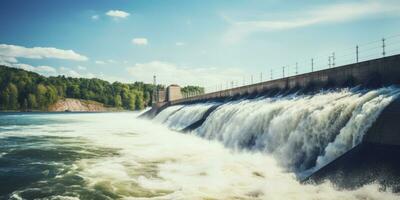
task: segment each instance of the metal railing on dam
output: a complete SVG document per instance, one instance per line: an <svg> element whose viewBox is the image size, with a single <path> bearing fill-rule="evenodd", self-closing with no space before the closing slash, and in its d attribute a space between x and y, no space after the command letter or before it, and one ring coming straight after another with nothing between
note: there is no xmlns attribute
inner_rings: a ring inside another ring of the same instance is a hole
<svg viewBox="0 0 400 200"><path fill-rule="evenodd" d="M258 93L258 94L274 90L289 90L298 89L296 90L311 88L317 89L337 87L342 87L360 85L370 87L385 85L400 84L400 54L386 57L351 64L298 75L244 86L224 90L186 98L181 99L170 102L171 105L216 99L249 95Z"/></svg>
<svg viewBox="0 0 400 200"><path fill-rule="evenodd" d="M341 67L376 59L380 58L389 57L395 55L400 54L400 34L399 34L386 37L376 40L353 45L330 53L318 55L296 62L278 67L276 66L272 68L264 67L266 69L254 76L252 75L244 75L242 80L231 80L214 85L205 86L206 91L210 91L205 95L224 93L236 88L251 87L263 83L290 77L296 77L299 75ZM197 96L201 97L204 94L192 93L183 97L189 101L192 97Z"/></svg>

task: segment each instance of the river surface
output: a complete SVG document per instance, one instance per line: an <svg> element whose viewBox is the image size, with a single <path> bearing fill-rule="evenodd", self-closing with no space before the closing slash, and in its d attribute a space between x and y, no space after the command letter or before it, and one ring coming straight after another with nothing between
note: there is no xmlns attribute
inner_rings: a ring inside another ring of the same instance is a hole
<svg viewBox="0 0 400 200"><path fill-rule="evenodd" d="M387 191L380 190L378 185L370 184L356 190L338 190L328 182L318 185L304 185L299 183L294 175L278 165L277 158L261 152L228 148L218 141L210 141L192 134L184 134L172 131L164 125L151 121L137 119L137 113L97 113L93 114L77 113L53 114L12 114L2 113L0 117L0 199L185 199L257 199L280 200L299 199L303 200L336 199L360 199L365 200L380 199L400 199L400 196Z"/></svg>

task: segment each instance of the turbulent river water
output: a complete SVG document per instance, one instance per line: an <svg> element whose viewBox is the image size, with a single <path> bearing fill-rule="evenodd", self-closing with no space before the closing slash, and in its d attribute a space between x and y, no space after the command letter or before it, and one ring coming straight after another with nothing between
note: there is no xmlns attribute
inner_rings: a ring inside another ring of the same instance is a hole
<svg viewBox="0 0 400 200"><path fill-rule="evenodd" d="M231 101L227 103L198 103L184 106L180 105L168 107L155 117L155 121L160 122L175 130L181 130L200 119L207 110L214 106L219 106L206 119L202 126L192 131L192 134L208 139L221 141L227 147L234 149L246 149L263 152L274 156L280 165L291 171L295 172L298 177L305 177L317 170L360 143L365 133L377 118L383 109L399 95L400 91L397 87L387 87L374 90L364 90L357 88L351 88L339 90L320 91L319 93L311 95L304 95L295 94L283 96L267 97L261 97L256 99Z"/></svg>
<svg viewBox="0 0 400 200"><path fill-rule="evenodd" d="M299 130L308 133L304 140L321 130L339 127L339 132L345 134L350 120L367 122L365 118L373 120L379 112L397 93L397 89L387 88L382 90L355 92L350 90L323 93L315 96L289 96L279 100L273 99L263 99L232 102L221 106L210 115L203 125L188 135L170 129L179 129L198 119L205 110L215 104L204 104L187 107L171 107L152 121L135 118L139 113L100 113L30 114L24 113L14 114L0 113L0 199L186 199L262 199L275 200L298 199L304 200L343 199L400 199L399 195L386 190L381 190L378 184L369 184L355 190L339 190L328 182L317 185L299 183L297 179L298 173L313 167L309 164L298 162L295 154L290 159L289 136ZM268 134L267 130L288 134L276 147L269 149L270 144L266 143ZM269 124L268 129L257 126L247 127L245 119L250 121ZM236 123L237 127L226 127L216 124L210 120L222 120L231 123ZM318 119L323 117L327 119L337 118L339 122L324 126ZM324 154L309 153L310 159L329 160ZM247 108L244 116L235 115L239 110L238 103ZM250 141L240 134L245 128L248 134L256 135ZM351 133L363 133L363 126L351 127ZM290 116L298 118L296 122L284 118L284 112L289 112ZM338 133L325 144L325 150L330 143L335 144ZM275 111L275 115L257 115L255 110L266 113ZM259 108L266 102L270 102L271 108ZM286 124L279 128L280 119ZM309 109L303 109L300 105L307 105ZM294 123L303 128L296 129ZM199 110L194 115L193 110ZM228 137L228 132L234 135ZM264 130L262 135L259 130Z"/></svg>

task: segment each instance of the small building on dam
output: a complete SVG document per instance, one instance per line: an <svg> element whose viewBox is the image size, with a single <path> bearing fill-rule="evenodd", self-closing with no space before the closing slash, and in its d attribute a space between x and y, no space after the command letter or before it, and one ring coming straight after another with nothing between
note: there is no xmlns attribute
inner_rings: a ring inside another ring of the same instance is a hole
<svg viewBox="0 0 400 200"><path fill-rule="evenodd" d="M170 84L166 89L162 88L163 89L157 89L153 95L153 103L157 105L163 104L167 102L176 101L174 100L182 99L181 87L179 85L175 84Z"/></svg>

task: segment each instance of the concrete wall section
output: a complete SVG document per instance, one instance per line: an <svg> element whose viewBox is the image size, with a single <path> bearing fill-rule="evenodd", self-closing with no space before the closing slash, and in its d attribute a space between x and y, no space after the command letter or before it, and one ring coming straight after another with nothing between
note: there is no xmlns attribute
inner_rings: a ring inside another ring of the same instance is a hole
<svg viewBox="0 0 400 200"><path fill-rule="evenodd" d="M400 147L400 131L399 127L400 117L400 99L398 98L385 108L382 112L379 117L365 135L363 139L363 142L378 144L397 145Z"/></svg>
<svg viewBox="0 0 400 200"><path fill-rule="evenodd" d="M154 103L151 109L145 112L138 117L141 118L147 118L151 119L153 118L164 109L168 107L169 106L170 106L169 102L161 102L157 103Z"/></svg>
<svg viewBox="0 0 400 200"><path fill-rule="evenodd" d="M397 158L400 153L400 146L396 145L386 145L366 143L362 143L322 168L302 181L305 183L315 183L319 184L327 180L340 188L355 189L367 184L377 183L384 187L391 188L395 192L400 192L400 167L400 160Z"/></svg>
<svg viewBox="0 0 400 200"><path fill-rule="evenodd" d="M338 67L299 75L245 86L220 91L183 99L179 99L171 102L172 105L176 104L180 104L224 98L229 98L237 96L241 96L264 93L275 90L286 91L303 89L304 90L318 90L324 88L337 88L349 86L360 85L367 87L376 87L385 85L400 84L400 55L393 55L395 56L386 57Z"/></svg>
<svg viewBox="0 0 400 200"><path fill-rule="evenodd" d="M167 100L169 101L173 101L178 99L182 99L182 97L181 88L177 85L171 85L167 87Z"/></svg>

